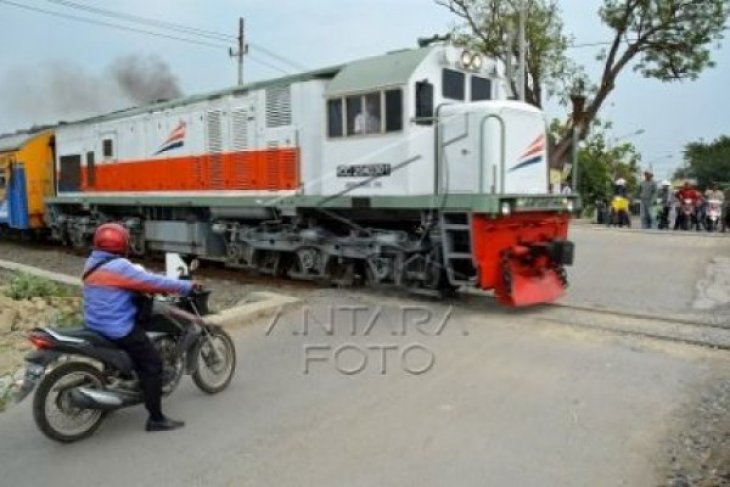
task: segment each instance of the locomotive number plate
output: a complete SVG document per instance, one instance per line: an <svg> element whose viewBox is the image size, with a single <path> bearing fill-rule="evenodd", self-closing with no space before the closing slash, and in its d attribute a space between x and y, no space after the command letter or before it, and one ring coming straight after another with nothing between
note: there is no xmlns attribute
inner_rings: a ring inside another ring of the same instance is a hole
<svg viewBox="0 0 730 487"><path fill-rule="evenodd" d="M390 176L392 169L391 164L362 164L360 165L341 165L337 167L337 177L341 178L377 177Z"/></svg>

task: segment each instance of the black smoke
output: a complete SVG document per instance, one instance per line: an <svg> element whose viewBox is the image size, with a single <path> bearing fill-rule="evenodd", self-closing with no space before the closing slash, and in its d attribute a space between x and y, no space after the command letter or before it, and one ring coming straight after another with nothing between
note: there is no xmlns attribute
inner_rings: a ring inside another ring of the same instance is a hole
<svg viewBox="0 0 730 487"><path fill-rule="evenodd" d="M143 104L161 100L167 100L180 97L182 94L177 77L172 73L170 67L161 59L155 56L142 57L132 56L126 56L115 61L111 68L113 78L129 99L139 104Z"/></svg>
<svg viewBox="0 0 730 487"><path fill-rule="evenodd" d="M0 133L27 128L33 125L52 124L61 121L70 121L130 107L178 97L183 94L178 79L166 62L157 56L125 56L116 59L98 74L92 73L79 66L69 62L53 61L37 66L22 66L11 69L0 77Z"/></svg>

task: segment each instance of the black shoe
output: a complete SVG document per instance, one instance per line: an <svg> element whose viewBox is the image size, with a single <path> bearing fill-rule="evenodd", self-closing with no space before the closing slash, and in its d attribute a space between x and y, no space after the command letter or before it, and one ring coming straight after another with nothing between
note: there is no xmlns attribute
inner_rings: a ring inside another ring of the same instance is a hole
<svg viewBox="0 0 730 487"><path fill-rule="evenodd" d="M160 420L156 420L148 419L146 426L146 431L151 432L168 431L177 429L181 428L186 424L182 421L178 421L167 418Z"/></svg>

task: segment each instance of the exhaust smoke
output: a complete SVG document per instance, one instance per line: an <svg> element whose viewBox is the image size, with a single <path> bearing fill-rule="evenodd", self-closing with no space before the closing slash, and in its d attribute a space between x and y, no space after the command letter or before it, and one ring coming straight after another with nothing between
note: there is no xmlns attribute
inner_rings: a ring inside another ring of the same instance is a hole
<svg viewBox="0 0 730 487"><path fill-rule="evenodd" d="M0 80L0 133L27 128L33 125L52 124L62 120L68 121L153 102L164 99L172 99L182 95L178 79L166 62L157 56L125 56L116 59L98 75L89 72L80 66L67 62L53 61L38 67L22 66L9 70Z"/></svg>

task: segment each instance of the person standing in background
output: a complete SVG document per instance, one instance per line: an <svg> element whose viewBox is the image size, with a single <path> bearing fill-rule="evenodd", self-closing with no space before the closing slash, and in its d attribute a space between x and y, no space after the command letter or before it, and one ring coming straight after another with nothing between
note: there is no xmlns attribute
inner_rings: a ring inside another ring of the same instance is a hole
<svg viewBox="0 0 730 487"><path fill-rule="evenodd" d="M641 203L641 216L642 228L649 229L653 227L653 220L651 210L657 197L658 191L657 183L653 179L653 173L648 170L643 173L645 178L640 184L637 189L637 196Z"/></svg>

